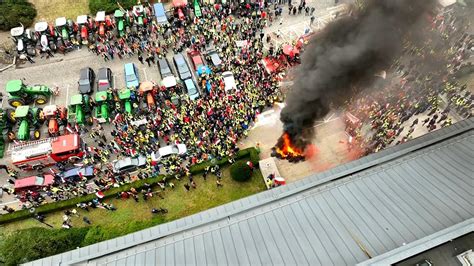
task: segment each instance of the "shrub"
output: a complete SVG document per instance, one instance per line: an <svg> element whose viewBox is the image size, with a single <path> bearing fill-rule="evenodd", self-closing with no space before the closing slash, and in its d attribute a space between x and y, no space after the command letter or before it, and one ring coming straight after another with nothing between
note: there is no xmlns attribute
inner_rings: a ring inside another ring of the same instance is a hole
<svg viewBox="0 0 474 266"><path fill-rule="evenodd" d="M0 30L8 31L14 27L20 26L21 22L25 27L29 27L32 23L37 13L35 8L32 4L25 0L5 0L0 2Z"/></svg>
<svg viewBox="0 0 474 266"><path fill-rule="evenodd" d="M89 228L54 229L49 229L36 227L18 231L14 233L6 235L2 235L0 239L0 261L3 261L7 265L19 265L19 264L64 252L75 248L80 247L89 229Z"/></svg>
<svg viewBox="0 0 474 266"><path fill-rule="evenodd" d="M252 172L251 168L249 167L245 161L237 161L237 162L233 164L230 168L230 172L231 176L235 181L242 182L249 180L251 178Z"/></svg>
<svg viewBox="0 0 474 266"><path fill-rule="evenodd" d="M95 14L99 11L104 11L107 13L112 13L117 9L119 9L117 2L125 9L129 9L133 6L137 4L137 0L113 0L115 1L109 0L89 0L89 9L91 13L91 14Z"/></svg>

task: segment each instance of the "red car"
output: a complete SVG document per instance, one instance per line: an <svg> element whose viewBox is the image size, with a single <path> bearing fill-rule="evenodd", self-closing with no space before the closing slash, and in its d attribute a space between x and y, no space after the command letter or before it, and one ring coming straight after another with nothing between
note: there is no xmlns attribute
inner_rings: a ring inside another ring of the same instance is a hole
<svg viewBox="0 0 474 266"><path fill-rule="evenodd" d="M42 176L32 176L16 180L14 186L15 192L18 193L23 191L30 190L34 191L39 190L44 187L46 187L54 183L54 176L47 174L46 174Z"/></svg>
<svg viewBox="0 0 474 266"><path fill-rule="evenodd" d="M204 65L204 63L202 59L201 53L200 52L196 50L193 50L188 52L188 55L191 59L193 66L194 70L197 71L198 67L202 65Z"/></svg>

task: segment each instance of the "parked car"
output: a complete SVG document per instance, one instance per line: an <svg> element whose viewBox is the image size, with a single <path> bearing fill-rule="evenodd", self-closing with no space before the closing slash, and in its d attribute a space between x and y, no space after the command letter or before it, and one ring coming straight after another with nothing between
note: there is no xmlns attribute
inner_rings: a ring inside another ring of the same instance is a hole
<svg viewBox="0 0 474 266"><path fill-rule="evenodd" d="M183 155L187 153L187 149L185 144L173 144L158 149L158 151L151 154L152 161L157 162L166 157L174 154L179 155Z"/></svg>
<svg viewBox="0 0 474 266"><path fill-rule="evenodd" d="M137 68L135 64L133 63L128 63L124 65L125 82L127 87L129 88L133 87L138 88L139 84L139 77Z"/></svg>
<svg viewBox="0 0 474 266"><path fill-rule="evenodd" d="M113 164L113 170L116 174L117 173L131 172L143 167L146 165L146 158L142 156L139 156L134 158L130 157L127 157L117 161Z"/></svg>
<svg viewBox="0 0 474 266"><path fill-rule="evenodd" d="M197 70L199 66L204 65L203 60L201 56L201 53L197 50L193 50L189 52L188 53L188 54L190 58L193 65L194 70L197 71Z"/></svg>
<svg viewBox="0 0 474 266"><path fill-rule="evenodd" d="M194 100L200 97L199 92L196 87L192 79L186 79L184 82L187 92L191 100Z"/></svg>
<svg viewBox="0 0 474 266"><path fill-rule="evenodd" d="M81 94L88 94L92 93L94 85L95 75L94 71L90 68L89 67L85 68L80 69L80 75L78 83L79 85L78 89Z"/></svg>
<svg viewBox="0 0 474 266"><path fill-rule="evenodd" d="M164 7L163 3L156 3L152 6L154 7L154 11L157 23L160 25L167 24L169 24Z"/></svg>
<svg viewBox="0 0 474 266"><path fill-rule="evenodd" d="M222 76L224 80L225 88L224 88L226 92L227 92L234 89L237 90L237 86L232 72L231 71L227 71L222 73Z"/></svg>
<svg viewBox="0 0 474 266"><path fill-rule="evenodd" d="M112 70L111 72L110 68L100 68L98 72L97 91L106 91L110 88L113 88L113 81Z"/></svg>
<svg viewBox="0 0 474 266"><path fill-rule="evenodd" d="M168 63L167 59L158 59L158 63L159 69L162 79L164 79L166 77L171 76L173 75L170 67Z"/></svg>
<svg viewBox="0 0 474 266"><path fill-rule="evenodd" d="M182 79L180 80L185 80L192 77L190 70L184 57L182 54L177 54L173 56L173 60L176 67L178 71L179 77Z"/></svg>
<svg viewBox="0 0 474 266"><path fill-rule="evenodd" d="M39 190L50 185L54 183L54 176L52 175L46 174L42 176L40 175L32 176L20 179L17 179L14 184L14 188L16 193L17 193L28 190L35 191Z"/></svg>
<svg viewBox="0 0 474 266"><path fill-rule="evenodd" d="M94 177L94 170L93 166L87 166L85 167L79 167L64 171L60 175L63 179L68 180L78 181L82 179L82 177L87 177L85 178L90 179Z"/></svg>
<svg viewBox="0 0 474 266"><path fill-rule="evenodd" d="M208 54L207 54L209 58L208 62L209 60L212 64L214 66L218 68L220 68L222 64L222 61L220 57L217 52L218 51L213 50L209 51Z"/></svg>

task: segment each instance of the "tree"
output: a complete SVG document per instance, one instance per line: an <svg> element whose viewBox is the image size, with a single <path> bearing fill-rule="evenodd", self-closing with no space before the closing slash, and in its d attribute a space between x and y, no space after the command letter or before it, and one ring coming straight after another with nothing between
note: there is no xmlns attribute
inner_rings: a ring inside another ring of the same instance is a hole
<svg viewBox="0 0 474 266"><path fill-rule="evenodd" d="M113 0L115 1L109 0L89 0L89 9L91 13L91 14L95 14L99 11L104 11L107 13L112 13L117 9L119 9L118 3L125 9L129 9L133 6L137 4L138 0Z"/></svg>
<svg viewBox="0 0 474 266"><path fill-rule="evenodd" d="M80 247L83 240L89 228L55 229L49 229L36 227L18 231L14 233L0 236L0 261L3 261L7 265L17 265L41 258L50 256Z"/></svg>
<svg viewBox="0 0 474 266"><path fill-rule="evenodd" d="M237 161L237 162L232 165L231 164L230 171L231 176L235 181L242 182L246 181L251 178L252 172L251 168L249 167L245 161Z"/></svg>
<svg viewBox="0 0 474 266"><path fill-rule="evenodd" d="M0 2L0 30L4 30L7 31L14 27L16 27L22 24L26 27L28 27L32 24L37 13L34 5L25 0L5 0Z"/></svg>

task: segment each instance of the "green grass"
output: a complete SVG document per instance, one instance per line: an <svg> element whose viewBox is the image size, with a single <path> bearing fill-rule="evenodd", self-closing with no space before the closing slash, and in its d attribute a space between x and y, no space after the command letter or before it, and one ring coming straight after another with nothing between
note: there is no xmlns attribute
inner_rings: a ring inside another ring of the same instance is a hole
<svg viewBox="0 0 474 266"><path fill-rule="evenodd" d="M89 14L88 0L32 0L28 1L34 4L37 11L37 15L34 21L46 21L54 24L56 18L61 17L71 18L75 21L78 15L82 15ZM95 14L92 15L95 16Z"/></svg>
<svg viewBox="0 0 474 266"><path fill-rule="evenodd" d="M114 212L102 209L92 209L88 212L76 208L82 217L72 217L72 223L73 227L82 227L87 225L81 221L84 214L91 220L93 226L107 227L111 226L115 227L124 226L134 221L138 222L143 221L152 221L153 225L171 221L254 194L265 190L265 185L263 179L259 170L255 171L251 179L246 182L235 182L230 176L228 167L223 169L223 176L222 181L223 187L217 188L216 183L216 177L212 175L208 176L207 181L203 180L202 175L197 175L193 177L197 185L197 189L191 189L188 193L183 186L185 178L180 181L176 180L171 180L176 186L173 190L167 187L165 191L161 193L164 199L156 196L144 202L140 194L140 202L136 203L133 199L124 200L118 199L109 199L104 202L111 203L119 209ZM28 219L14 222L0 226L1 230L8 233L23 229L34 227L48 227L33 219ZM63 212L54 212L46 215L45 222L57 228L61 227ZM151 208L165 207L169 212L165 215L156 215L151 213ZM154 191L160 189L155 187Z"/></svg>

